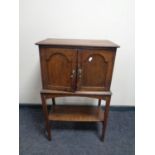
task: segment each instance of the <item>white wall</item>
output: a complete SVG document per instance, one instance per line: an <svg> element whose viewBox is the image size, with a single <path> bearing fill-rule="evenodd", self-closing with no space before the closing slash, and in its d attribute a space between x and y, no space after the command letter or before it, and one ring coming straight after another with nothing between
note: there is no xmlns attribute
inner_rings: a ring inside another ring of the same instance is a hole
<svg viewBox="0 0 155 155"><path fill-rule="evenodd" d="M111 104L114 105L134 105L134 0L21 0L20 3L20 82L20 99L20 103L41 103L39 93L41 86L40 69L38 47L33 44L36 42L48 38L66 38L93 39L108 39L115 42L121 46L121 47L117 52L113 77L111 89L113 93ZM58 99L57 102L61 103L66 102L76 102L95 103L96 100L80 98L80 101L72 97L71 99L67 98Z"/></svg>

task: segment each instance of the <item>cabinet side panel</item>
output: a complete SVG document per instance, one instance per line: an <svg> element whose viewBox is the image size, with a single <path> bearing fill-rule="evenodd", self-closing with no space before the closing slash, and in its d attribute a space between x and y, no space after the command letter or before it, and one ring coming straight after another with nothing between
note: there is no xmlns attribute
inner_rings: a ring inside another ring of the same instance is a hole
<svg viewBox="0 0 155 155"><path fill-rule="evenodd" d="M44 70L43 60L45 56L44 55L44 47L43 49L40 45L39 47L39 50L40 62L41 76L42 82L42 86L43 90L45 87L46 77L44 76L45 74L44 75L45 68Z"/></svg>

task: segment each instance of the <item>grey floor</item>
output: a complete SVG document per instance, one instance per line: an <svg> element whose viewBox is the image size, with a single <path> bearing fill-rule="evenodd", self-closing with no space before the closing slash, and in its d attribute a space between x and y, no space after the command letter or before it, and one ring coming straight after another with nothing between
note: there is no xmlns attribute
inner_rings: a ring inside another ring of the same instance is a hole
<svg viewBox="0 0 155 155"><path fill-rule="evenodd" d="M73 123L56 122L52 123L52 141L48 141L45 136L44 131L44 123L42 109L34 107L20 107L20 148L20 155L134 155L135 143L135 121L134 123L135 114L134 110L114 110L110 111L109 120L105 140L104 142L101 142L99 138L101 133L101 127L102 127L100 123Z"/></svg>

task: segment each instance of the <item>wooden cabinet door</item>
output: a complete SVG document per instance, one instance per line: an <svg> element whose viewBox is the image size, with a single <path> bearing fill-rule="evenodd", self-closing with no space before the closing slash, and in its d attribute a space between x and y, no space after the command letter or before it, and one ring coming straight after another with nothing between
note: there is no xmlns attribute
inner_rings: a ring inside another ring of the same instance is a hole
<svg viewBox="0 0 155 155"><path fill-rule="evenodd" d="M77 50L75 49L60 48L48 47L40 47L41 68L42 73L43 89L61 90L64 91L73 91L75 90L76 70Z"/></svg>
<svg viewBox="0 0 155 155"><path fill-rule="evenodd" d="M82 49L78 51L78 71L77 82L78 80L77 86L77 90L94 91L100 91L109 90L110 88L111 81L112 75L113 67L115 56L115 49L100 49Z"/></svg>

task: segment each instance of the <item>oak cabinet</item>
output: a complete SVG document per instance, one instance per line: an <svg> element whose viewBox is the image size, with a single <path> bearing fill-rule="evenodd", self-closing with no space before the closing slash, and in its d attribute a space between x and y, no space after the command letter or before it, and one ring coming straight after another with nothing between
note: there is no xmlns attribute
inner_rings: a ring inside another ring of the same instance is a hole
<svg viewBox="0 0 155 155"><path fill-rule="evenodd" d="M80 48L56 47L52 47L40 46L40 52L41 68L43 85L43 89L59 90L66 91L71 91L73 92L77 90L100 91L109 90L110 88L111 81L114 62L115 58L115 54L116 50L112 48L102 49Z"/></svg>
<svg viewBox="0 0 155 155"><path fill-rule="evenodd" d="M40 42L36 43L39 47L40 57L41 70L42 82L42 88L41 95L47 130L49 139L51 138L50 133L49 121L69 120L76 121L80 120L91 121L95 121L93 120L104 122L102 137L104 137L104 135L108 114L111 94L110 89L115 58L117 48L120 46L110 41L104 40L82 40L74 39L76 40L66 39L47 39ZM79 112L79 113L76 117L75 114L76 109L82 109L82 107L56 107L55 102L55 97L63 97L66 96L78 96L93 97L99 100L99 107L88 107L89 111L87 111L85 107L85 112L88 113L90 111L89 115L84 113ZM53 109L58 109L56 110L52 110L52 114L47 112L46 98L52 98L53 102ZM105 113L100 106L100 105L102 99L106 100ZM70 111L71 114L66 117L64 113L64 108L67 115ZM57 111L59 114L54 115ZM73 109L68 111L67 109ZM61 110L63 113L61 114ZM93 115L94 113L94 119Z"/></svg>

